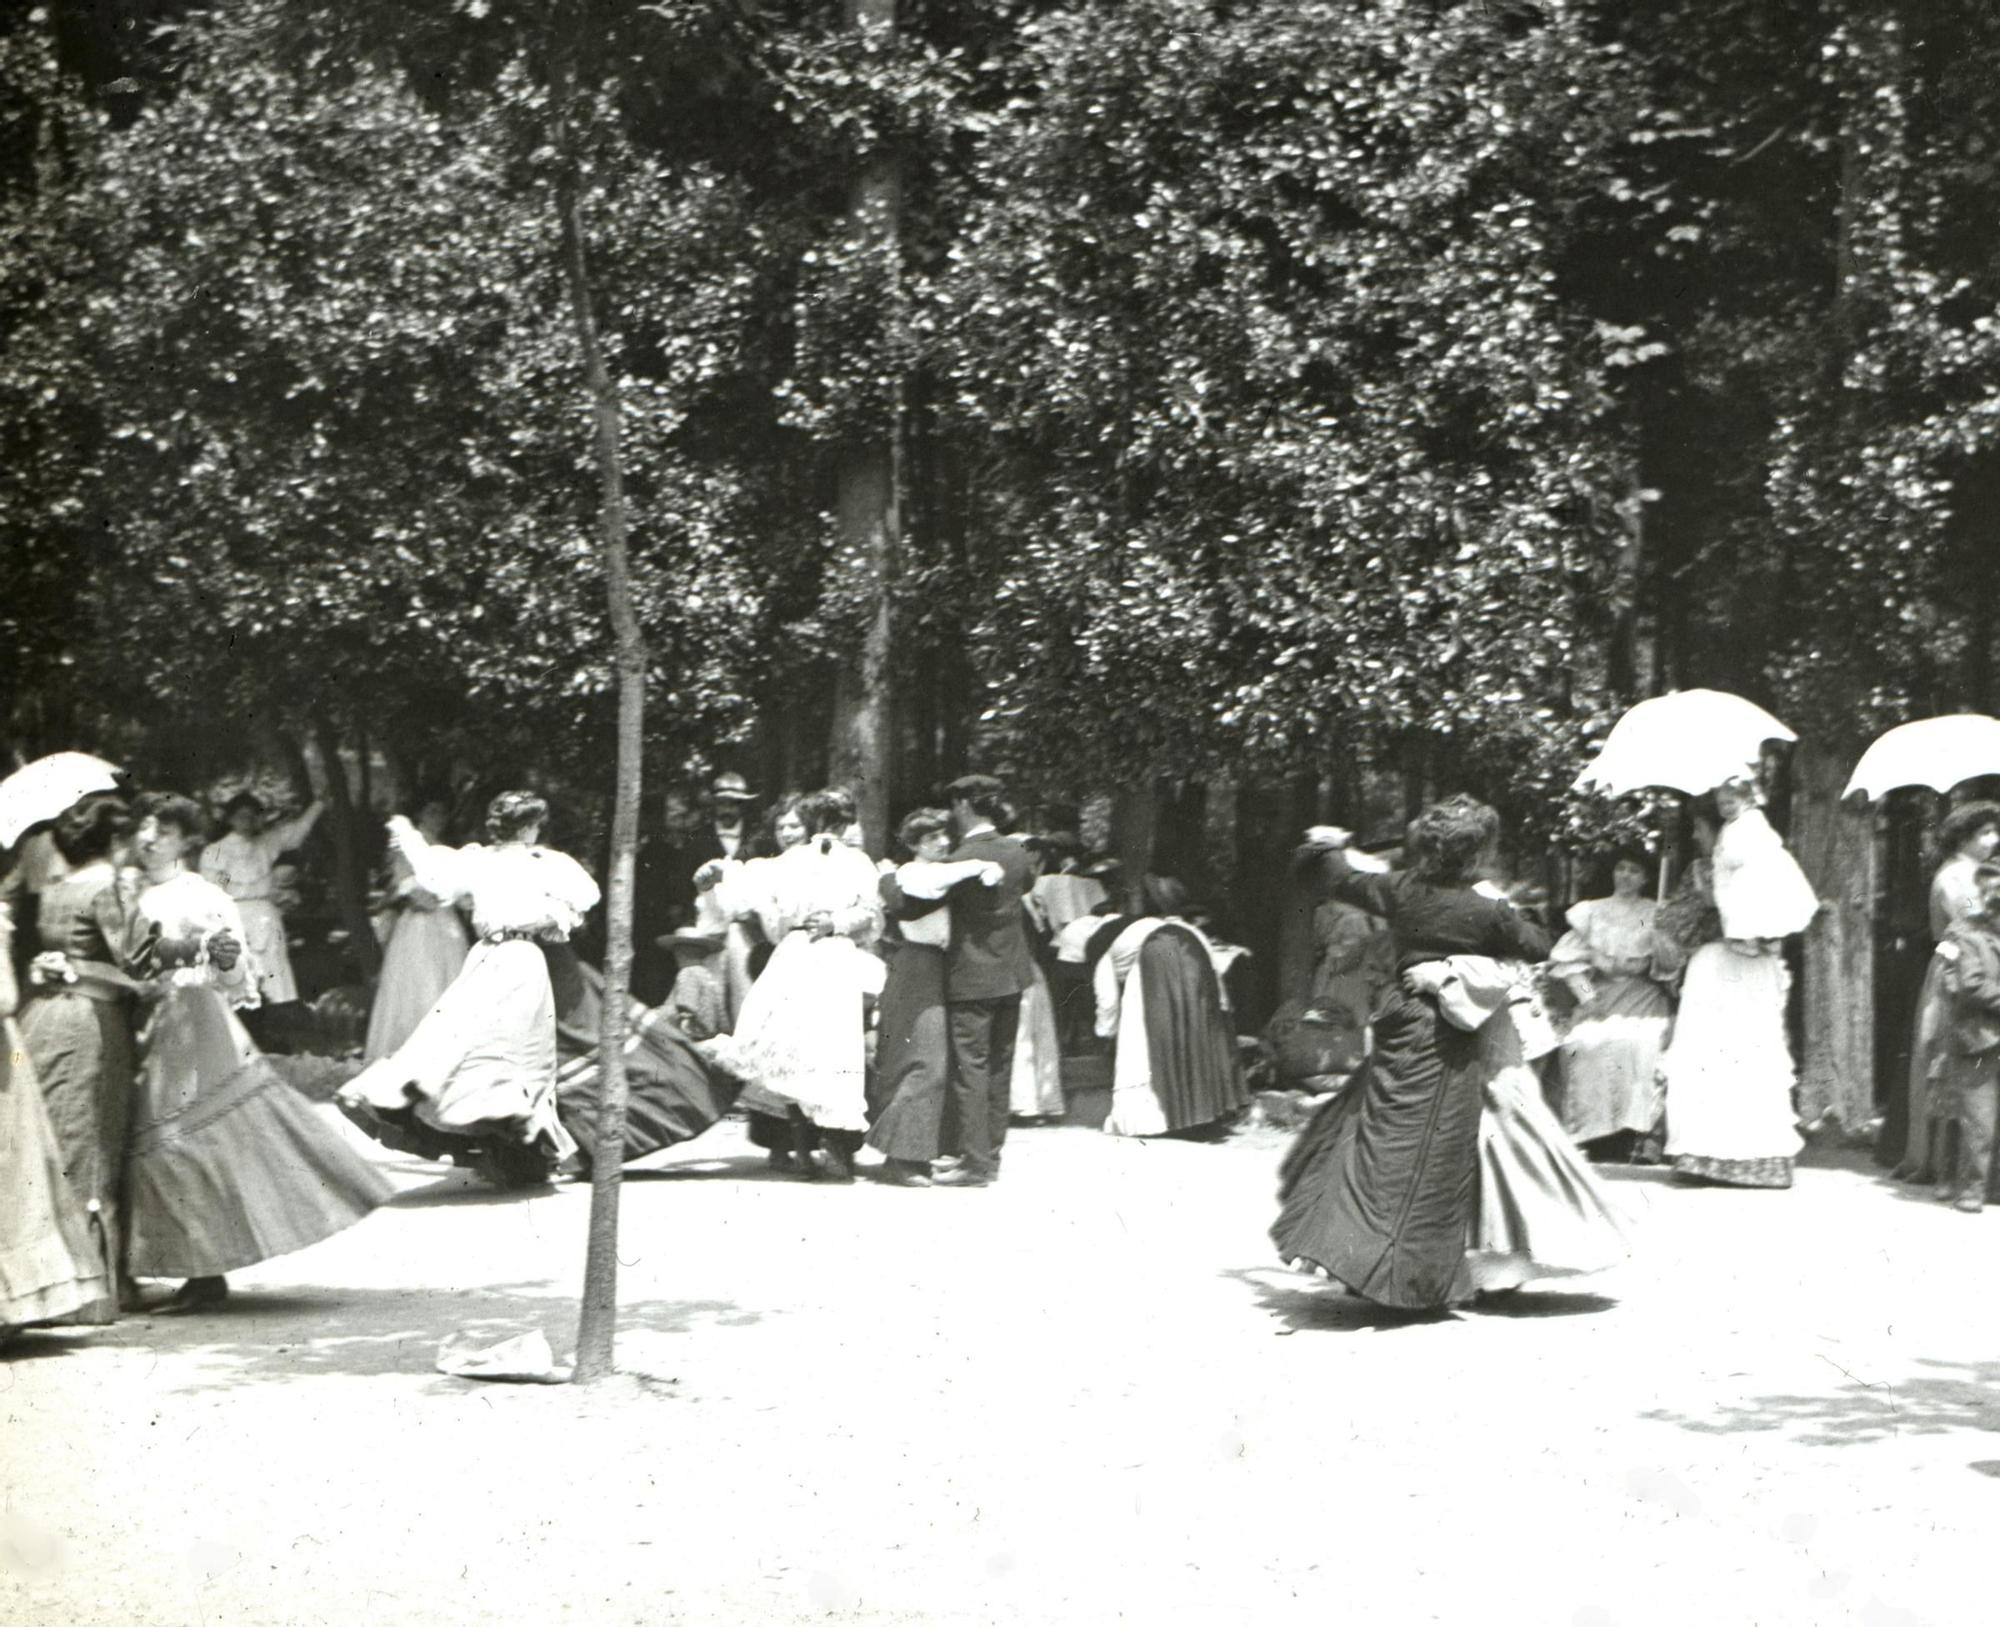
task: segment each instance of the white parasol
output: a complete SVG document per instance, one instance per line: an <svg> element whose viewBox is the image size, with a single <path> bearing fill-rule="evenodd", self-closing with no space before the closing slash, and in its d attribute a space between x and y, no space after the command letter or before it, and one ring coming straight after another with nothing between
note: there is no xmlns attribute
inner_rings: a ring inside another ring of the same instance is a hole
<svg viewBox="0 0 2000 1627"><path fill-rule="evenodd" d="M1578 776L1574 788L1618 795L1654 787L1698 796L1735 777L1752 778L1766 742L1797 740L1796 732L1763 709L1740 696L1708 689L1691 689L1649 699L1632 707L1614 726L1594 762Z"/></svg>
<svg viewBox="0 0 2000 1627"><path fill-rule="evenodd" d="M1868 747L1850 778L1843 796L1858 793L1877 800L1893 789L1923 786L1944 795L1963 780L2000 773L2000 719L1977 714L1957 714L1914 721L1888 730Z"/></svg>
<svg viewBox="0 0 2000 1627"><path fill-rule="evenodd" d="M61 752L33 761L0 783L0 847L12 847L31 826L57 817L83 797L94 792L117 790L117 767L87 753Z"/></svg>

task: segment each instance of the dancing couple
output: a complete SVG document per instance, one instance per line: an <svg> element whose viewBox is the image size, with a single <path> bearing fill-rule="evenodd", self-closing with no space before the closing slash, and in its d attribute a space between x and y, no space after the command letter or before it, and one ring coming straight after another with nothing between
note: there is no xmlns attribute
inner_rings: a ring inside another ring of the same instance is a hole
<svg viewBox="0 0 2000 1627"><path fill-rule="evenodd" d="M1357 1294L1397 1310L1435 1313L1484 1291L1503 1292L1536 1277L1588 1273L1616 1265L1627 1252L1620 1222L1593 1173L1543 1103L1531 1061L1556 1041L1537 1016L1526 971L1549 955L1549 934L1482 878L1493 862L1500 824L1493 809L1462 795L1427 808L1409 830L1407 871L1396 871L1351 850L1349 833L1324 826L1312 832L1295 865L1301 883L1385 919L1392 932L1397 978L1382 990L1373 1013L1373 1052L1355 1081L1315 1116L1284 1161L1275 1241L1283 1258L1316 1266Z"/></svg>

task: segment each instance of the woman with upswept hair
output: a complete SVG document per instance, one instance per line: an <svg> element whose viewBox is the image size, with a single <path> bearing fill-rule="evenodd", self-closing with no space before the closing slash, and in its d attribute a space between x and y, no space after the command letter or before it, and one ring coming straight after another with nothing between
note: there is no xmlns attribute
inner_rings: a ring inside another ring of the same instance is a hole
<svg viewBox="0 0 2000 1627"><path fill-rule="evenodd" d="M512 791L496 796L486 815L489 842L455 849L431 843L401 815L389 820L391 841L424 890L441 900L469 899L476 941L459 975L395 1054L373 1064L341 1090L336 1100L364 1129L386 1144L428 1159L451 1155L500 1185L544 1182L577 1147L557 1115L557 1018L544 944L566 942L600 898L597 884L575 860L538 842L548 805L532 791Z"/></svg>
<svg viewBox="0 0 2000 1627"><path fill-rule="evenodd" d="M1461 1278L1479 1193L1479 1139L1486 1072L1477 1034L1455 1026L1440 1015L1436 994L1413 979L1386 986L1373 1013L1374 1051L1359 1077L1310 1122L1285 1160L1281 1175L1281 1213L1271 1232L1282 1258L1318 1266L1357 1294L1401 1310L1435 1310L1448 1305ZM1500 823L1493 808L1460 795L1429 807L1410 827L1408 869L1399 872L1349 854L1349 832L1323 827L1311 832L1296 873L1326 894L1361 907L1389 922L1399 980L1418 967L1460 954L1539 963L1549 952L1548 934L1506 901L1475 891L1482 862L1496 842Z"/></svg>

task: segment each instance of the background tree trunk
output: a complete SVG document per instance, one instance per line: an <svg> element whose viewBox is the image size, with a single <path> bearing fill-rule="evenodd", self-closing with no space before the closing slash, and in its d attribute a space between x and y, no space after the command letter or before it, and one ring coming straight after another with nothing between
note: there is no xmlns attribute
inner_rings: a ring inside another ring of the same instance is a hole
<svg viewBox="0 0 2000 1627"><path fill-rule="evenodd" d="M358 970L371 981L379 974L382 955L366 905L366 878L360 858L362 847L357 809L349 787L338 734L330 718L322 711L315 711L312 718L313 736L323 767L333 861L335 898L342 922L348 933L351 954Z"/></svg>
<svg viewBox="0 0 2000 1627"><path fill-rule="evenodd" d="M871 609L857 658L837 671L830 777L851 787L869 850L886 852L890 818L895 730L891 653L895 629L891 603L901 543L902 389L897 387L893 421L882 440L846 449L840 471L837 510L842 568L857 572ZM851 195L848 224L855 237L894 265L900 249L903 180L900 156L892 151L877 151L866 158ZM844 0L845 19L849 29L896 29L898 0Z"/></svg>
<svg viewBox="0 0 2000 1627"><path fill-rule="evenodd" d="M1871 806L1844 807L1839 798L1856 759L1801 743L1793 757L1792 844L1824 907L1805 934L1801 999L1803 1026L1799 1112L1804 1123L1835 1122L1847 1137L1859 1135L1874 1116L1875 997L1874 936L1875 879L1877 871L1875 816Z"/></svg>

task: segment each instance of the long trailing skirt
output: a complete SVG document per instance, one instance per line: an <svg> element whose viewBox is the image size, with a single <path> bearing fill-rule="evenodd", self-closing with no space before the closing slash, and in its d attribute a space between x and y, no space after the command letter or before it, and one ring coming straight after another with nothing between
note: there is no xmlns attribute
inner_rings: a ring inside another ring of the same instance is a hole
<svg viewBox="0 0 2000 1627"><path fill-rule="evenodd" d="M392 1055L408 1038L458 975L468 955L468 935L456 910L444 907L428 909L411 906L398 910L385 951L366 1036L363 1057L372 1062Z"/></svg>
<svg viewBox="0 0 2000 1627"><path fill-rule="evenodd" d="M629 1002L624 1052L627 1093L622 1159L626 1163L698 1136L725 1116L741 1091L742 1082L716 1064L672 1022L664 1009L647 1007L635 999ZM602 1083L599 1049L603 1009L603 975L563 945L546 950L557 1014L557 1111L588 1162L595 1152L597 1115Z"/></svg>
<svg viewBox="0 0 2000 1627"><path fill-rule="evenodd" d="M129 1270L140 1277L212 1277L309 1246L356 1223L392 1195L388 1183L268 1065L220 995L205 986L171 986L142 1035L142 1061L128 1175Z"/></svg>
<svg viewBox="0 0 2000 1627"><path fill-rule="evenodd" d="M23 1008L19 1022L22 1043L40 1089L67 1183L86 1215L96 1257L106 1275L115 1274L124 1200L124 1176L136 1067L136 1050L129 997L95 997L71 987L37 993ZM84 1319L104 1323L115 1316L115 1302L108 1297L89 1306Z"/></svg>
<svg viewBox="0 0 2000 1627"><path fill-rule="evenodd" d="M1743 955L1716 941L1700 947L1689 960L1674 1037L1663 1061L1668 1093L1666 1153L1679 1172L1727 1184L1760 1187L1789 1187L1792 1160L1802 1146L1792 1100L1794 1069L1784 1024L1789 975L1781 957L1773 954Z"/></svg>
<svg viewBox="0 0 2000 1627"><path fill-rule="evenodd" d="M843 936L814 939L805 931L792 931L778 944L744 1002L730 1052L754 1083L745 1091L745 1103L763 1112L782 1115L794 1107L823 1130L859 1133L867 1131L864 998L882 990L882 962Z"/></svg>
<svg viewBox="0 0 2000 1627"><path fill-rule="evenodd" d="M1374 1017L1375 1051L1351 1085L1318 1111L1281 1165L1281 1213L1271 1232L1281 1258L1315 1264L1359 1294L1393 1308L1431 1310L1450 1303L1464 1257L1477 1203L1480 1129L1484 1076L1476 1038L1442 1021L1434 1004L1395 985L1385 990Z"/></svg>
<svg viewBox="0 0 2000 1627"><path fill-rule="evenodd" d="M1564 1125L1571 1138L1584 1143L1625 1131L1647 1134L1658 1126L1666 1098L1657 1073L1671 1027L1672 1007L1664 988L1647 977L1634 977L1605 982L1563 1042Z"/></svg>
<svg viewBox="0 0 2000 1627"><path fill-rule="evenodd" d="M1934 954L1927 965L1917 1004L1905 1088L1905 1139L1898 1172L1914 1178L1925 1178L1939 1172L1937 1134L1939 1124L1952 1118L1954 1111L1949 1090L1942 1088L1940 1076L1945 1058L1944 1038L1947 1014L1943 974L1947 962Z"/></svg>
<svg viewBox="0 0 2000 1627"><path fill-rule="evenodd" d="M1477 1220L1454 1297L1477 1290L1505 1290L1536 1280L1597 1273L1622 1264L1631 1252L1625 1220L1602 1183L1546 1105L1535 1071L1523 1060L1511 1018L1503 1010L1480 1031L1482 1062L1487 1069L1478 1139L1479 1185Z"/></svg>
<svg viewBox="0 0 2000 1627"><path fill-rule="evenodd" d="M873 1123L866 1142L894 1161L928 1162L941 1154L950 1065L947 1025L945 951L933 946L904 942L894 948L878 1012L875 1066L868 1097Z"/></svg>
<svg viewBox="0 0 2000 1627"><path fill-rule="evenodd" d="M338 1101L364 1129L387 1145L428 1158L496 1153L536 1160L547 1170L576 1153L576 1144L559 1119L556 1102L557 1051L555 1006L547 963L540 944L519 938L479 942L470 953L461 972L396 1053L368 1067L342 1090Z"/></svg>
<svg viewBox="0 0 2000 1627"><path fill-rule="evenodd" d="M1249 1100L1209 953L1192 933L1170 923L1149 934L1140 948L1122 994L1114 1064L1114 1101L1104 1129L1113 1134L1143 1135L1169 1133L1211 1124L1247 1106Z"/></svg>
<svg viewBox="0 0 2000 1627"><path fill-rule="evenodd" d="M111 1278L80 1202L67 1177L37 1079L14 1021L0 1022L0 1329L60 1317L110 1298Z"/></svg>
<svg viewBox="0 0 2000 1627"><path fill-rule="evenodd" d="M1022 1117L1055 1117L1064 1114L1066 1103L1061 1081L1061 1056L1055 1009L1048 982L1039 966L1035 966L1030 984L1023 992L1018 1021L1010 1091L1010 1114Z"/></svg>

